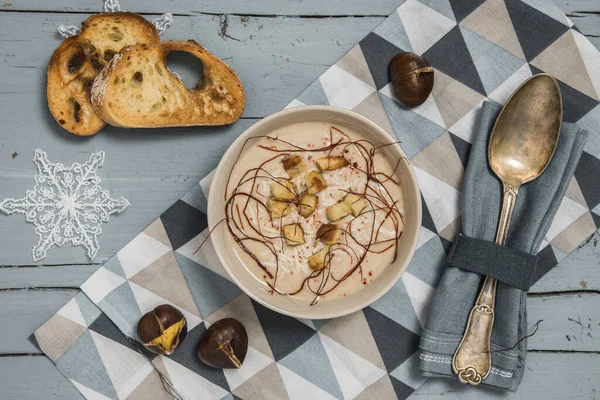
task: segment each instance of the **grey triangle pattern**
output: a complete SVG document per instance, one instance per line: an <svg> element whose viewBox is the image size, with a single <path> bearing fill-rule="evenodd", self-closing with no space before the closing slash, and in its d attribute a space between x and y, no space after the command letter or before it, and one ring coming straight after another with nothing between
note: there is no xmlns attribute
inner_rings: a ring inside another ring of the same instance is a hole
<svg viewBox="0 0 600 400"><path fill-rule="evenodd" d="M316 330L318 330L323 326L327 324L330 320L328 319L322 319L318 320L312 320L312 324L313 324Z"/></svg>
<svg viewBox="0 0 600 400"><path fill-rule="evenodd" d="M90 301L88 297L80 293L75 298L83 317L87 325L88 326L94 322L102 313L94 303Z"/></svg>
<svg viewBox="0 0 600 400"><path fill-rule="evenodd" d="M342 398L343 396L330 362L327 357L325 349L318 335L315 335L287 356L279 361L280 364L286 367L337 398Z"/></svg>
<svg viewBox="0 0 600 400"><path fill-rule="evenodd" d="M180 199L195 208L205 213L207 212L207 199L203 192L201 185L197 185Z"/></svg>
<svg viewBox="0 0 600 400"><path fill-rule="evenodd" d="M394 388L396 395L396 396L398 400L402 400L407 398L413 393L414 389L397 379L390 375L390 379Z"/></svg>
<svg viewBox="0 0 600 400"><path fill-rule="evenodd" d="M413 51L409 38L400 19L399 13L394 11L388 18L387 23L379 25L373 32L398 48L404 51Z"/></svg>
<svg viewBox="0 0 600 400"><path fill-rule="evenodd" d="M436 235L429 240L416 250L412 260L407 269L408 272L435 288L437 285L445 267L446 252L441 241L441 237Z"/></svg>
<svg viewBox="0 0 600 400"><path fill-rule="evenodd" d="M112 272L125 279L127 279L126 275L122 267L118 258L119 257L113 257L103 265L103 269L104 268Z"/></svg>
<svg viewBox="0 0 600 400"><path fill-rule="evenodd" d="M434 141L445 132L445 129L415 112L401 105L396 101L380 93L380 99L386 113L398 140L402 143L402 148L404 152L409 159L416 155ZM415 137L414 132L419 131L418 137Z"/></svg>
<svg viewBox="0 0 600 400"><path fill-rule="evenodd" d="M56 364L59 370L69 378L109 398L114 399L118 398L116 391L102 361L89 331L86 331L71 347L60 359Z"/></svg>
<svg viewBox="0 0 600 400"><path fill-rule="evenodd" d="M486 1L484 0L450 0L457 22L461 21L470 14L478 7Z"/></svg>
<svg viewBox="0 0 600 400"><path fill-rule="evenodd" d="M320 105L329 105L329 102L321 84L317 78L298 98L298 100L305 104Z"/></svg>
<svg viewBox="0 0 600 400"><path fill-rule="evenodd" d="M526 63L505 50L465 28L461 26L461 32L467 46L472 56L474 63L486 92L489 95L516 72L520 68Z"/></svg>
<svg viewBox="0 0 600 400"><path fill-rule="evenodd" d="M369 307L374 310L385 316L397 324L406 328L416 334L420 332L421 328L417 317L414 312L407 312L407 310L412 310L411 302L405 286L401 279L400 279L387 293Z"/></svg>
<svg viewBox="0 0 600 400"><path fill-rule="evenodd" d="M202 317L208 316L241 294L241 290L234 284L208 269L198 264L179 253L175 253L178 262L187 282L195 302Z"/></svg>
<svg viewBox="0 0 600 400"><path fill-rule="evenodd" d="M115 319L115 323L124 334L130 337L136 337L137 322L143 316L138 306L134 295L129 284L123 284L113 291L98 303L98 307L108 314L109 315L116 314L117 309L120 317ZM125 309L120 305L126 304L128 305ZM105 310L109 310L109 312L104 311Z"/></svg>
<svg viewBox="0 0 600 400"><path fill-rule="evenodd" d="M520 0L524 3L551 17L565 25L570 26L571 24L567 16L563 13L561 9L554 4L550 4L544 0Z"/></svg>
<svg viewBox="0 0 600 400"><path fill-rule="evenodd" d="M123 333L105 314L101 313L99 317L89 326L89 329L111 340L120 344L124 347L142 353L147 359L152 360L156 355L149 351L137 341L130 339L126 336Z"/></svg>
<svg viewBox="0 0 600 400"><path fill-rule="evenodd" d="M456 21L455 15L449 0L420 0L418 1L436 11L450 19Z"/></svg>
<svg viewBox="0 0 600 400"><path fill-rule="evenodd" d="M389 375L397 379L401 382L409 386L414 389L418 388L426 379L420 372L418 368L418 354L414 354L410 357L394 370Z"/></svg>
<svg viewBox="0 0 600 400"><path fill-rule="evenodd" d="M578 123L581 128L589 132L600 132L600 105L598 105L592 109L579 120ZM592 135L594 134L588 136L588 139L586 145L586 151L593 156L598 159L600 159L600 135Z"/></svg>

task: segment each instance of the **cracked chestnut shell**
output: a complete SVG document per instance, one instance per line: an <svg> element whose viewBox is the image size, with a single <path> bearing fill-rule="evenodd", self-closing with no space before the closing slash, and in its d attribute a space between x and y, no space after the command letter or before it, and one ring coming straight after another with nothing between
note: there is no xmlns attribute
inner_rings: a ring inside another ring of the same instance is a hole
<svg viewBox="0 0 600 400"><path fill-rule="evenodd" d="M421 105L427 100L433 88L434 82L434 70L426 60L417 54L410 52L396 54L390 65L390 74L391 82L394 93L398 100L408 107L411 108Z"/></svg>
<svg viewBox="0 0 600 400"><path fill-rule="evenodd" d="M248 347L248 338L246 330L242 323L232 318L227 318L218 321L211 325L202 336L198 345L197 351L199 359L206 364L212 367L219 368L240 368L246 356Z"/></svg>
<svg viewBox="0 0 600 400"><path fill-rule="evenodd" d="M172 354L183 341L187 334L187 322L183 314L176 308L167 304L159 306L142 316L138 323L137 330L138 337L142 344L149 350L157 354L168 355Z"/></svg>

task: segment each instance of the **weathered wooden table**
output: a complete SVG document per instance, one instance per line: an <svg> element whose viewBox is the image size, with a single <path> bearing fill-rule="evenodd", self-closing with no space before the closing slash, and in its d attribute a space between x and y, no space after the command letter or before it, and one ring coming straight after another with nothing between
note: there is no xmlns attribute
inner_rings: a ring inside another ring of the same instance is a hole
<svg viewBox="0 0 600 400"><path fill-rule="evenodd" d="M42 262L32 265L31 247L38 241L31 227L19 216L12 217L0 216L0 399L74 399L82 397L28 339L31 333L77 293L79 284L217 164L221 155L238 134L257 120L280 109L376 26L400 4L402 0L205 0L120 0L125 9L146 14L150 18L167 11L175 14L176 22L165 38L196 40L225 60L238 72L247 90L247 106L242 120L228 128L125 131L108 127L93 138L77 138L58 127L48 112L45 98L46 68L49 57L61 40L56 33L58 24L78 25L90 13L100 11L102 0L4 0L0 6L0 197L20 197L33 183L34 167L31 160L35 147L47 151L51 160L66 163L86 161L92 151L106 151L106 165L100 170L105 186L114 196L123 195L132 202L127 211L111 220L100 239L101 251L91 264L82 248L53 248ZM538 333L529 340L528 370L519 392L512 394L478 390L442 380L430 380L412 396L451 399L480 398L482 393L494 397L533 399L600 398L600 250L595 247L600 237L596 235L533 287L529 300L529 321L543 320ZM600 0L557 0L558 4L593 43L600 48Z"/></svg>

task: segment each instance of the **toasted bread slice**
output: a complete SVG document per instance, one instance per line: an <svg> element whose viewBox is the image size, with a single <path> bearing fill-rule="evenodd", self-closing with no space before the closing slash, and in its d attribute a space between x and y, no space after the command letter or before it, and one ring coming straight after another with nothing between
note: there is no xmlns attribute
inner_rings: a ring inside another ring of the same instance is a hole
<svg viewBox="0 0 600 400"><path fill-rule="evenodd" d="M90 101L90 88L98 72L92 66L91 59L85 55L84 51L76 37L71 37L64 41L54 53L51 59L48 70L47 95L49 108L56 121L66 130L77 135L88 136L96 133L106 124L94 111Z"/></svg>
<svg viewBox="0 0 600 400"><path fill-rule="evenodd" d="M333 255L329 253L329 246L326 246L318 252L309 257L307 263L309 267L314 270L320 270L324 268L330 261ZM330 257L327 257L328 253Z"/></svg>
<svg viewBox="0 0 600 400"><path fill-rule="evenodd" d="M339 243L342 232L342 229L334 224L322 224L318 229L316 234L316 238L325 244L330 245L334 244Z"/></svg>
<svg viewBox="0 0 600 400"><path fill-rule="evenodd" d="M286 240L286 244L289 246L294 246L299 245L305 243L304 232L300 224L295 224L285 225L283 228L283 233Z"/></svg>
<svg viewBox="0 0 600 400"><path fill-rule="evenodd" d="M77 36L66 39L55 51L51 58L48 68L47 97L50 110L57 122L65 129L72 133L85 136L95 134L106 124L94 111L90 101L90 93L94 79L106 64L124 47L139 43L157 43L160 39L157 31L153 24L138 14L123 12L112 12L93 15L83 22L81 33Z"/></svg>
<svg viewBox="0 0 600 400"><path fill-rule="evenodd" d="M321 173L317 170L313 170L306 176L306 180L307 192L310 194L315 194L321 191L327 187L327 184Z"/></svg>
<svg viewBox="0 0 600 400"><path fill-rule="evenodd" d="M317 207L318 203L318 198L316 195L305 193L299 198L298 208L299 212L302 216L306 218L310 216L314 212Z"/></svg>
<svg viewBox="0 0 600 400"><path fill-rule="evenodd" d="M306 171L306 167L301 156L296 154L297 155L291 155L284 157L281 161L283 167L290 177L290 178L294 178L298 176L302 173Z"/></svg>
<svg viewBox="0 0 600 400"><path fill-rule="evenodd" d="M245 104L245 94L241 82L235 72L226 64L210 53L194 41L181 42L168 41L153 45L136 45L124 50L114 58L95 80L92 89L92 103L99 116L111 125L130 128L139 127L143 128L181 126L222 125L233 123L241 117ZM166 56L173 51L189 52L203 62L203 79L194 90L188 89L182 80L169 71L166 64Z"/></svg>
<svg viewBox="0 0 600 400"><path fill-rule="evenodd" d="M92 45L94 49L90 47L87 51L92 59L98 60L103 66L125 47L140 43L153 44L160 42L160 38L155 26L141 15L128 12L111 12L92 15L82 23L82 29L80 33L77 37L82 45Z"/></svg>
<svg viewBox="0 0 600 400"><path fill-rule="evenodd" d="M272 218L281 218L291 213L293 209L293 205L290 203L283 202L272 199L269 199L266 204L266 206L270 213Z"/></svg>
<svg viewBox="0 0 600 400"><path fill-rule="evenodd" d="M365 208L367 204L364 198L358 195L350 193L345 197L344 202L348 204L354 217L358 217L363 209Z"/></svg>
<svg viewBox="0 0 600 400"><path fill-rule="evenodd" d="M352 213L352 209L351 209L350 205L345 202L342 202L335 204L326 208L326 214L327 218L331 221L336 221Z"/></svg>
<svg viewBox="0 0 600 400"><path fill-rule="evenodd" d="M292 201L297 197L293 183L289 180L283 179L279 179L279 180L271 182L270 187L272 197L276 200L281 201Z"/></svg>
<svg viewBox="0 0 600 400"><path fill-rule="evenodd" d="M347 161L342 157L338 157L326 156L328 157L323 157L316 160L317 165L321 171L331 171L339 169L348 165Z"/></svg>

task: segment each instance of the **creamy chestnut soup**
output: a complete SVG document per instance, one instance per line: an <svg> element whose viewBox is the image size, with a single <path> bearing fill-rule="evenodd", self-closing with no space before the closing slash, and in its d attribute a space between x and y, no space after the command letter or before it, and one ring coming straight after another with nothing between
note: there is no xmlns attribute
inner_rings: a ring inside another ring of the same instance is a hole
<svg viewBox="0 0 600 400"><path fill-rule="evenodd" d="M266 136L248 139L231 172L225 193L226 223L235 243L235 252L245 267L274 294L287 295L312 304L349 295L373 281L395 258L398 241L404 228L402 193L394 174L401 160L387 160L382 151L356 132L324 123L306 122L285 127Z"/></svg>

